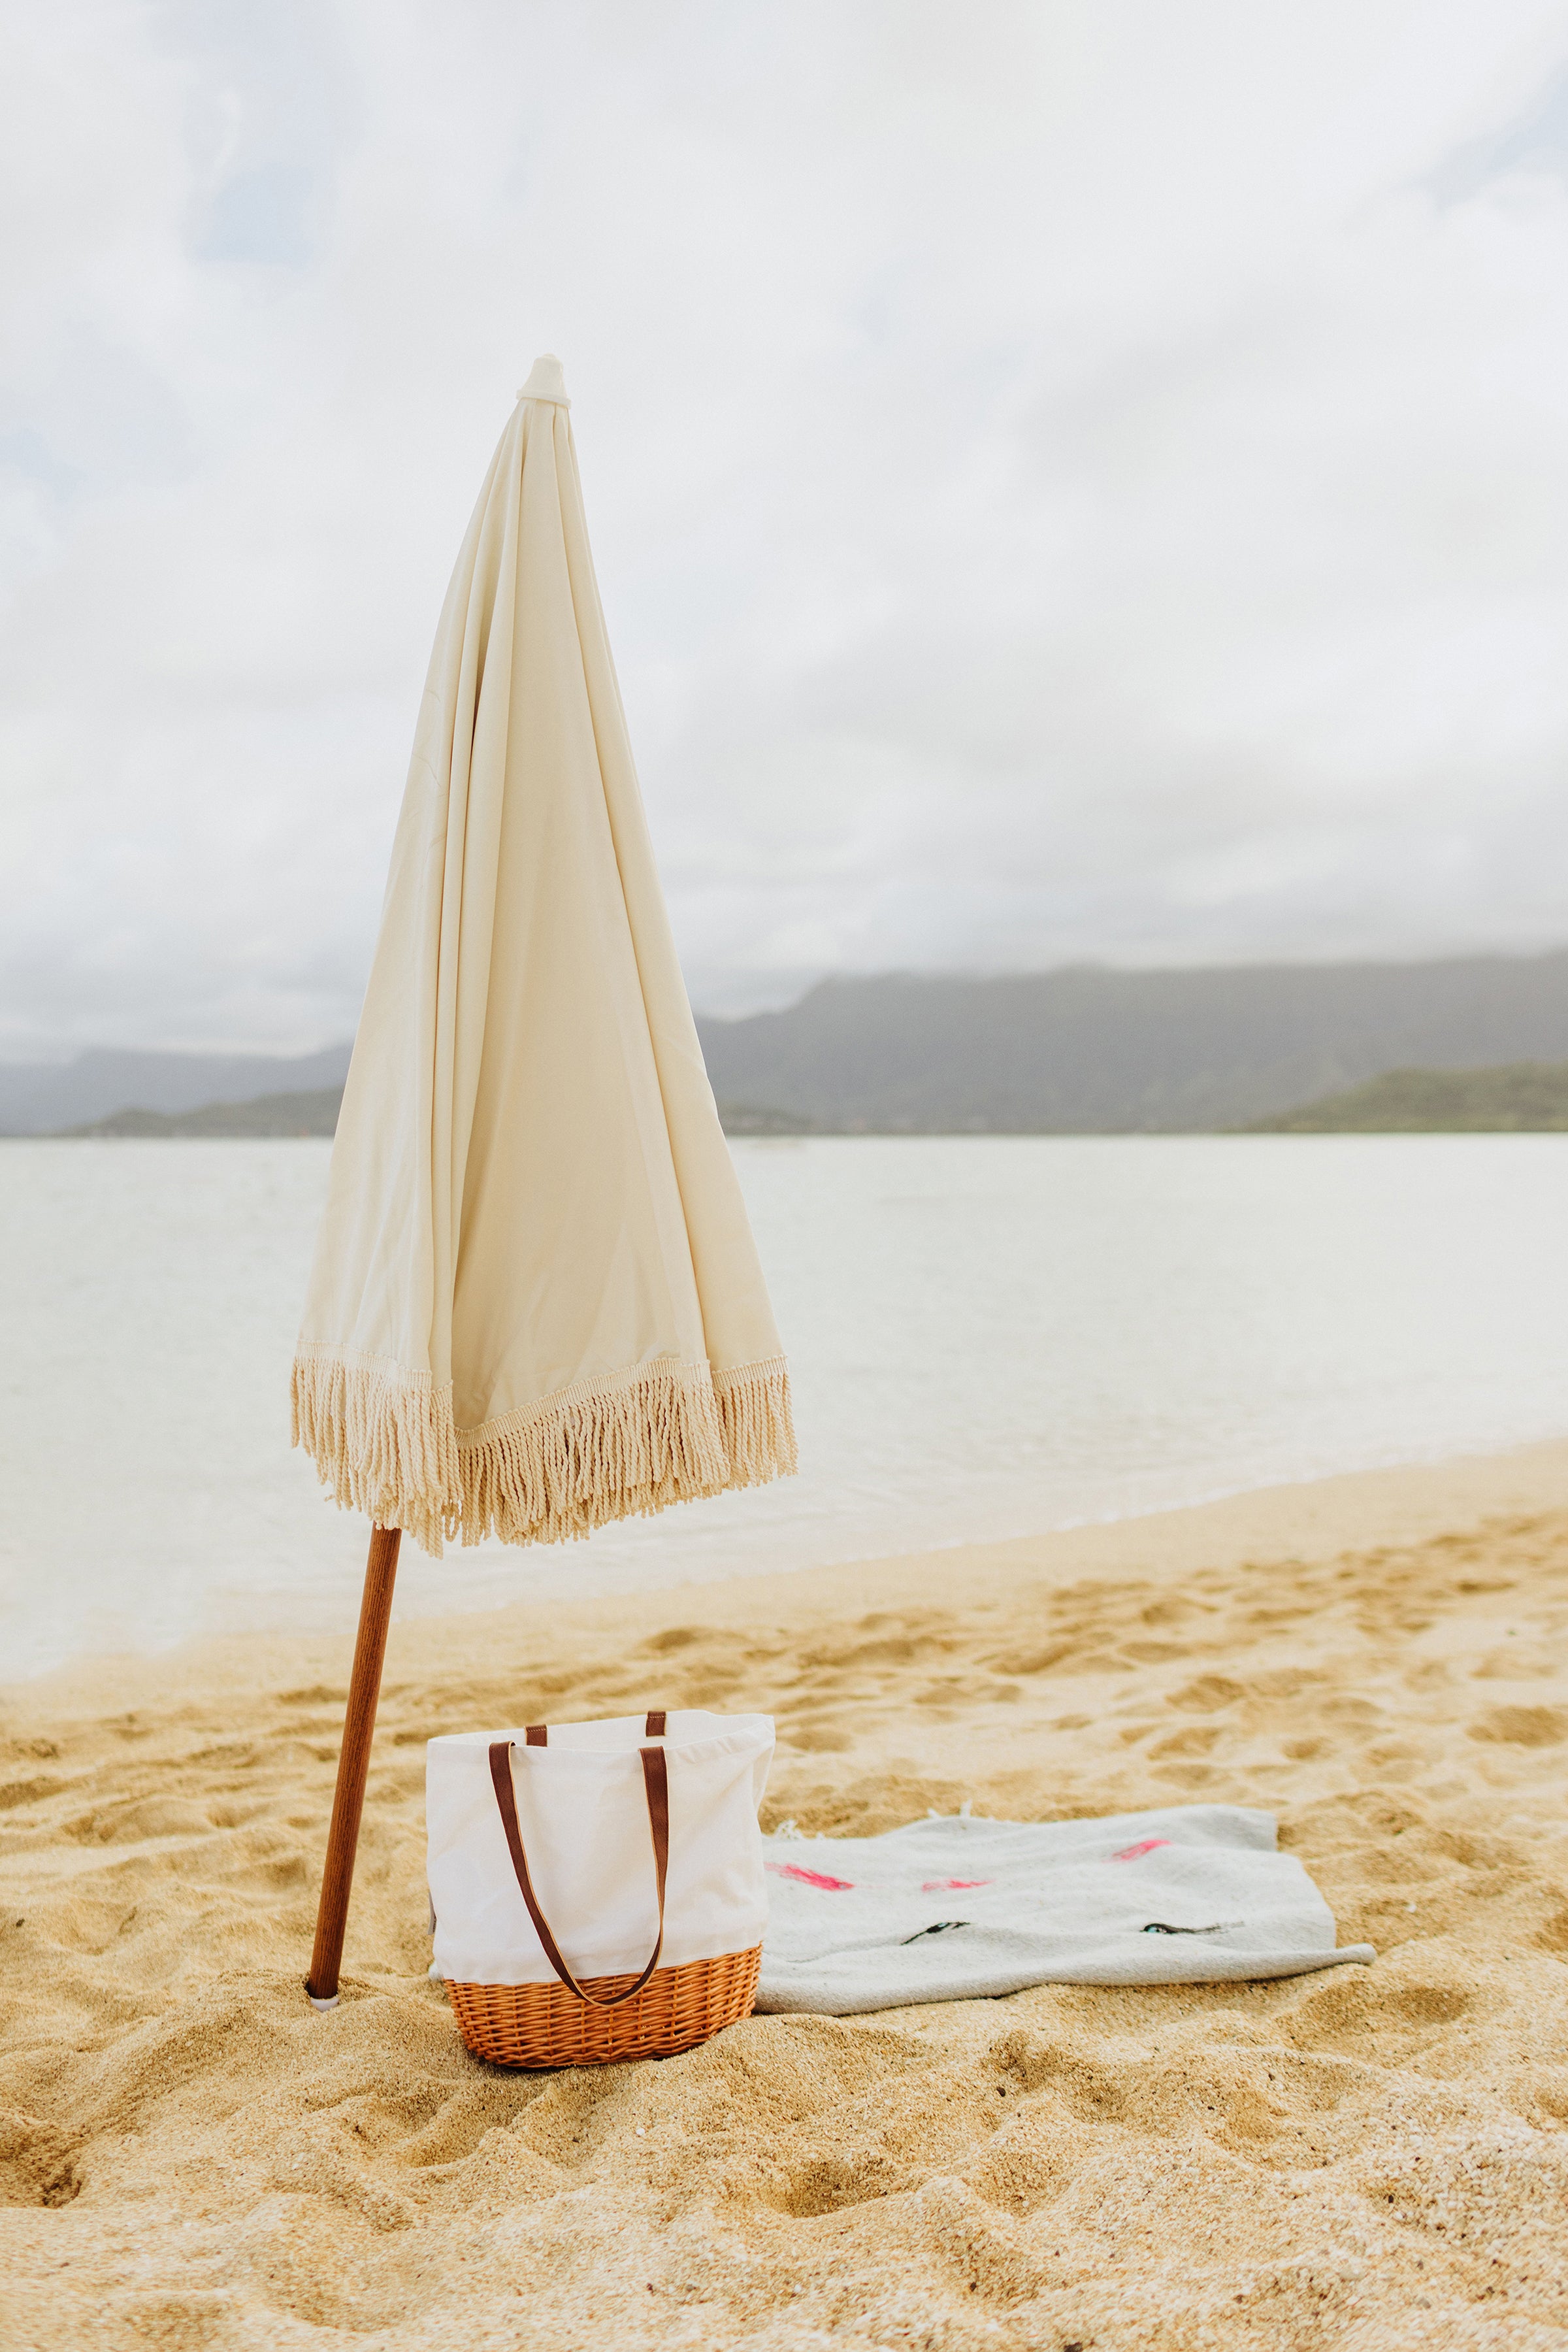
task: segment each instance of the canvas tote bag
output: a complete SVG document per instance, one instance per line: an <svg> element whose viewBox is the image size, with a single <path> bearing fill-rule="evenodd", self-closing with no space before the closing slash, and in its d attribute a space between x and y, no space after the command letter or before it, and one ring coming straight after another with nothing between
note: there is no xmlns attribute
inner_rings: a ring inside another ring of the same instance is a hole
<svg viewBox="0 0 1568 2352"><path fill-rule="evenodd" d="M774 1747L774 1724L765 1716L653 1710L639 1717L444 1736L427 1745L428 1870L436 1974L444 1979L465 2041L476 2055L504 2065L550 2067L666 2054L691 2047L752 2010L768 1907L758 1813Z"/></svg>

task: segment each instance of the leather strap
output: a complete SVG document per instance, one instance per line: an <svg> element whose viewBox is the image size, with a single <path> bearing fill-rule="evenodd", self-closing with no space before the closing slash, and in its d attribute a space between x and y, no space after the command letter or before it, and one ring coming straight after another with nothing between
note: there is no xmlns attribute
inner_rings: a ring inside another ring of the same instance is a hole
<svg viewBox="0 0 1568 2352"><path fill-rule="evenodd" d="M512 1779L511 1742L504 1740L491 1743L488 1752L491 1774L512 1863L523 1897L543 1948L558 1979L586 2005L610 2010L632 1999L647 1985L658 1963L663 1946L669 1838L667 1770L664 1750L657 1746L640 1748L656 1876L658 1932L652 1956L632 1985L605 2000L585 1990L568 1968L534 1892L520 1833Z"/></svg>
<svg viewBox="0 0 1568 2352"><path fill-rule="evenodd" d="M666 1730L667 1712L662 1709L650 1709L645 1716L645 1736L650 1738L664 1738ZM549 1728L547 1724L535 1724L526 1727L525 1737L527 1746L543 1747L548 1745Z"/></svg>

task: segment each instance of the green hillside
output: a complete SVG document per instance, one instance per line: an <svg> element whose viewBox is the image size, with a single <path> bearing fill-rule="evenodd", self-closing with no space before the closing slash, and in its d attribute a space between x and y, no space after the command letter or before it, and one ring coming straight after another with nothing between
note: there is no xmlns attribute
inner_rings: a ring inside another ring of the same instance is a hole
<svg viewBox="0 0 1568 2352"><path fill-rule="evenodd" d="M1403 1068L1233 1130L1243 1133L1568 1131L1568 1063L1525 1062L1475 1069ZM80 1137L136 1139L330 1137L335 1129L342 1088L334 1087L319 1090L280 1093L176 1112L129 1108L66 1132ZM726 1132L739 1136L791 1136L832 1131L832 1124L796 1111L724 1101L718 1107Z"/></svg>
<svg viewBox="0 0 1568 2352"><path fill-rule="evenodd" d="M1568 1063L1522 1062L1498 1066L1466 1069L1405 1068L1393 1070L1354 1088L1251 1122L1242 1133L1568 1131Z"/></svg>
<svg viewBox="0 0 1568 2352"><path fill-rule="evenodd" d="M68 1131L78 1137L146 1139L174 1138L261 1139L288 1137L330 1137L334 1132L343 1088L336 1087L315 1091L267 1095L239 1102L214 1102L187 1111L167 1112L131 1108Z"/></svg>
<svg viewBox="0 0 1568 2352"><path fill-rule="evenodd" d="M821 1131L815 1121L800 1114L720 1101L717 1106L721 1124L727 1135L741 1137L800 1137Z"/></svg>
<svg viewBox="0 0 1568 2352"><path fill-rule="evenodd" d="M316 1091L282 1093L234 1102L214 1102L187 1111L171 1112L135 1108L120 1110L90 1123L66 1130L73 1138L176 1139L201 1138L260 1139L333 1136L343 1088L336 1087ZM741 1105L719 1105L722 1124L727 1133L742 1136L796 1136L814 1132L814 1122L798 1114Z"/></svg>

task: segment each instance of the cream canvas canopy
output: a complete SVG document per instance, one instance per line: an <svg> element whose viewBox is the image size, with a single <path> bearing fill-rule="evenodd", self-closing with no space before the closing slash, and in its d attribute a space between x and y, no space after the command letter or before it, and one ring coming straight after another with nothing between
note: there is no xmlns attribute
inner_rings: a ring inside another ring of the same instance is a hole
<svg viewBox="0 0 1568 2352"><path fill-rule="evenodd" d="M592 569L561 365L549 355L537 362L496 451L454 572L431 660L370 982L333 1147L328 1194L293 1372L294 1433L340 1505L366 1511L374 1525L308 1990L321 2007L333 2002L401 1531L438 1555L445 1539L547 1542L794 1470L788 1375L747 1220L711 1094L663 901Z"/></svg>
<svg viewBox="0 0 1568 2352"><path fill-rule="evenodd" d="M795 1467L787 1371L739 1190L717 1118L662 898L590 553L567 398L559 361L538 362L497 449L450 584L426 683L376 954L333 1149L329 1187L293 1377L294 1433L337 1498L440 1553L444 1537L527 1543L584 1535L605 1521L772 1478Z"/></svg>

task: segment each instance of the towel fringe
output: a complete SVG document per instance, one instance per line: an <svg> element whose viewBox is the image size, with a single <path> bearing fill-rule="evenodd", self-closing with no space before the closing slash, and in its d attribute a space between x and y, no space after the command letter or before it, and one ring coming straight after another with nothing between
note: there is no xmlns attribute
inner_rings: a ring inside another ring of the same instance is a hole
<svg viewBox="0 0 1568 2352"><path fill-rule="evenodd" d="M490 1535L517 1545L585 1537L601 1525L626 1517L653 1515L677 1502L763 1483L795 1471L796 1453L787 1366L782 1357L725 1370L666 1360L573 1386L471 1431L455 1430L451 1387L384 1360L306 1346L295 1360L292 1385L293 1442L306 1450L339 1506L362 1511L382 1526L402 1528L432 1556L441 1557L444 1538L473 1544Z"/></svg>

